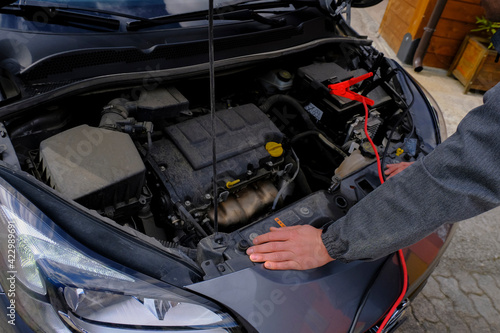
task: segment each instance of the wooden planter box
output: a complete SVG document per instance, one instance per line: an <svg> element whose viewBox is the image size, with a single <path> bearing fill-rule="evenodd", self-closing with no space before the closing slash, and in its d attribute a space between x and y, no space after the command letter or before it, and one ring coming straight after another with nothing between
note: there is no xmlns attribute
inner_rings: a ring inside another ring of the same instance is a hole
<svg viewBox="0 0 500 333"><path fill-rule="evenodd" d="M466 93L471 89L486 91L490 89L500 81L500 63L494 63L498 52L492 49L488 49L489 41L484 38L467 35L464 40L451 66L448 71L448 75L453 75L465 86L464 93Z"/></svg>

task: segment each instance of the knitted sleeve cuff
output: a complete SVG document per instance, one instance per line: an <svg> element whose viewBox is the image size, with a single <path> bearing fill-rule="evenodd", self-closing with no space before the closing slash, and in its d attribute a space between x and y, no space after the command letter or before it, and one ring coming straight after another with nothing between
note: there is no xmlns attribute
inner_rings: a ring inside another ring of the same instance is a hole
<svg viewBox="0 0 500 333"><path fill-rule="evenodd" d="M342 256L347 252L347 244L340 239L339 234L335 232L335 228L331 226L334 223L330 223L323 228L323 231L321 236L323 243L325 246L329 255L334 259L345 262L349 261Z"/></svg>

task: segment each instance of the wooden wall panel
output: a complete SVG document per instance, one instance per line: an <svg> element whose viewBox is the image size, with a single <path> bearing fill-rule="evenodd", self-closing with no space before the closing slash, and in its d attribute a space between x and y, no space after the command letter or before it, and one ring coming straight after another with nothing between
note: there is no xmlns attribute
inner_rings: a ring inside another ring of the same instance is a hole
<svg viewBox="0 0 500 333"><path fill-rule="evenodd" d="M454 55L453 57L442 55L437 54L430 52L429 52L425 55L424 62L424 67L431 67L435 68L448 69L454 58Z"/></svg>
<svg viewBox="0 0 500 333"><path fill-rule="evenodd" d="M408 31L413 37L413 39L418 39L422 37L425 27L432 13L433 9L438 0L417 0L416 3L416 7L415 12L410 23Z"/></svg>
<svg viewBox="0 0 500 333"><path fill-rule="evenodd" d="M480 5L481 0L463 0L461 1L467 3L471 3L475 4Z"/></svg>
<svg viewBox="0 0 500 333"><path fill-rule="evenodd" d="M441 68L448 69L462 42L465 37L470 31L476 27L476 17L480 17L484 15L484 10L480 5L480 0L472 0L468 1L462 0L448 0L447 4L442 14L432 38L426 55L423 62L424 66L436 67Z"/></svg>
<svg viewBox="0 0 500 333"><path fill-rule="evenodd" d="M395 3L394 4L392 9L394 13L397 13L398 17L408 25L408 23L413 17L415 11L415 7L403 1L399 1Z"/></svg>
<svg viewBox="0 0 500 333"><path fill-rule="evenodd" d="M432 53L454 57L456 53L461 44L462 40L446 39L448 38L437 37L433 36L433 43L429 44L428 53Z"/></svg>
<svg viewBox="0 0 500 333"><path fill-rule="evenodd" d="M410 23L412 20L415 13L415 2L410 0L389 0L385 13L380 26L379 31L391 48L397 52L405 34L407 33Z"/></svg>
<svg viewBox="0 0 500 333"><path fill-rule="evenodd" d="M471 30L477 27L475 23L467 22L462 22L453 20L445 19L441 19L438 23L436 30L433 35L433 37L436 36L444 38L459 40L463 40L464 36L468 34Z"/></svg>
<svg viewBox="0 0 500 333"><path fill-rule="evenodd" d="M484 13L484 9L478 4L472 4L461 1L448 0L445 9L442 14L441 18L453 20L461 22L475 22L477 16L482 16Z"/></svg>
<svg viewBox="0 0 500 333"><path fill-rule="evenodd" d="M400 45L403 38L404 33L406 32L408 27L407 23L400 19L399 16L393 15L387 16L386 25L387 27L391 27L391 29L383 34L383 36L386 41L392 49L397 51Z"/></svg>
<svg viewBox="0 0 500 333"><path fill-rule="evenodd" d="M427 53L424 59L424 66L444 68L448 68L461 43L465 36L472 29L476 27L475 22L477 17L484 15L484 11L480 5L480 0L448 0L445 8L431 40ZM391 48L397 53L400 47L404 35L409 32L412 36L414 40L421 37L431 15L437 0L389 0L387 8L379 30L380 34L388 43Z"/></svg>

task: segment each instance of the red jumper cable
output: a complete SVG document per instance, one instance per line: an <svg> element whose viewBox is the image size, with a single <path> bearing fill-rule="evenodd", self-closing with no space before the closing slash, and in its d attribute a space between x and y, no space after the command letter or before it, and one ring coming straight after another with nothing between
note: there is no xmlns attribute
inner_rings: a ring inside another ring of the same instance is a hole
<svg viewBox="0 0 500 333"><path fill-rule="evenodd" d="M373 76L372 71L363 75L338 83L327 85L330 90L330 94L339 96L347 98L353 100L361 102L366 101L366 104L372 106L374 105L374 101L368 98L350 90L350 87L364 80Z"/></svg>
<svg viewBox="0 0 500 333"><path fill-rule="evenodd" d="M383 184L384 180L382 172L380 158L376 147L368 133L367 126L369 114L368 105L372 106L374 105L374 101L368 98L350 90L351 86L373 76L372 71L363 75L339 83L327 85L330 90L330 94L361 102L364 106L365 110L365 117L364 132L374 151L377 161L378 173L381 184ZM403 273L403 287L400 295L394 304L378 329L377 333L383 332L384 329L390 319L403 299L406 293L408 284L407 268L402 250L398 250L399 259Z"/></svg>

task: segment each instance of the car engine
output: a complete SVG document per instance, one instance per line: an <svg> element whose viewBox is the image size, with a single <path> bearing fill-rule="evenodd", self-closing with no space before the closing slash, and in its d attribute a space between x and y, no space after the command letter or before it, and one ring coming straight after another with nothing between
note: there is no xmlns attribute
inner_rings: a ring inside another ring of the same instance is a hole
<svg viewBox="0 0 500 333"><path fill-rule="evenodd" d="M195 87L208 87L207 76L193 77L171 81L151 81L139 86L127 87L116 86L82 95L37 109L28 121L24 118L12 119L6 126L16 152L20 168L30 173L66 198L117 222L155 238L168 247L196 249L201 240L213 234L216 229L229 233L251 224L317 192L336 193L343 179L375 163L375 155L363 130L366 122L368 131L385 163L397 161L414 161L421 152L421 140L415 132L407 101L401 97L403 84L397 78L397 70L391 63L376 57L359 57L357 65L351 55L331 54L329 58L319 56L249 67L225 72L217 76L215 130L213 134L208 94ZM328 86L366 73L369 69L376 74L378 78L362 82L351 88L374 100L367 120L361 103L330 94ZM378 186L376 176L370 175L355 180L361 190L349 195L337 195L333 201L344 213L358 200ZM216 155L212 149L213 135L216 143ZM216 176L212 178L216 159ZM218 225L214 226L216 213Z"/></svg>

